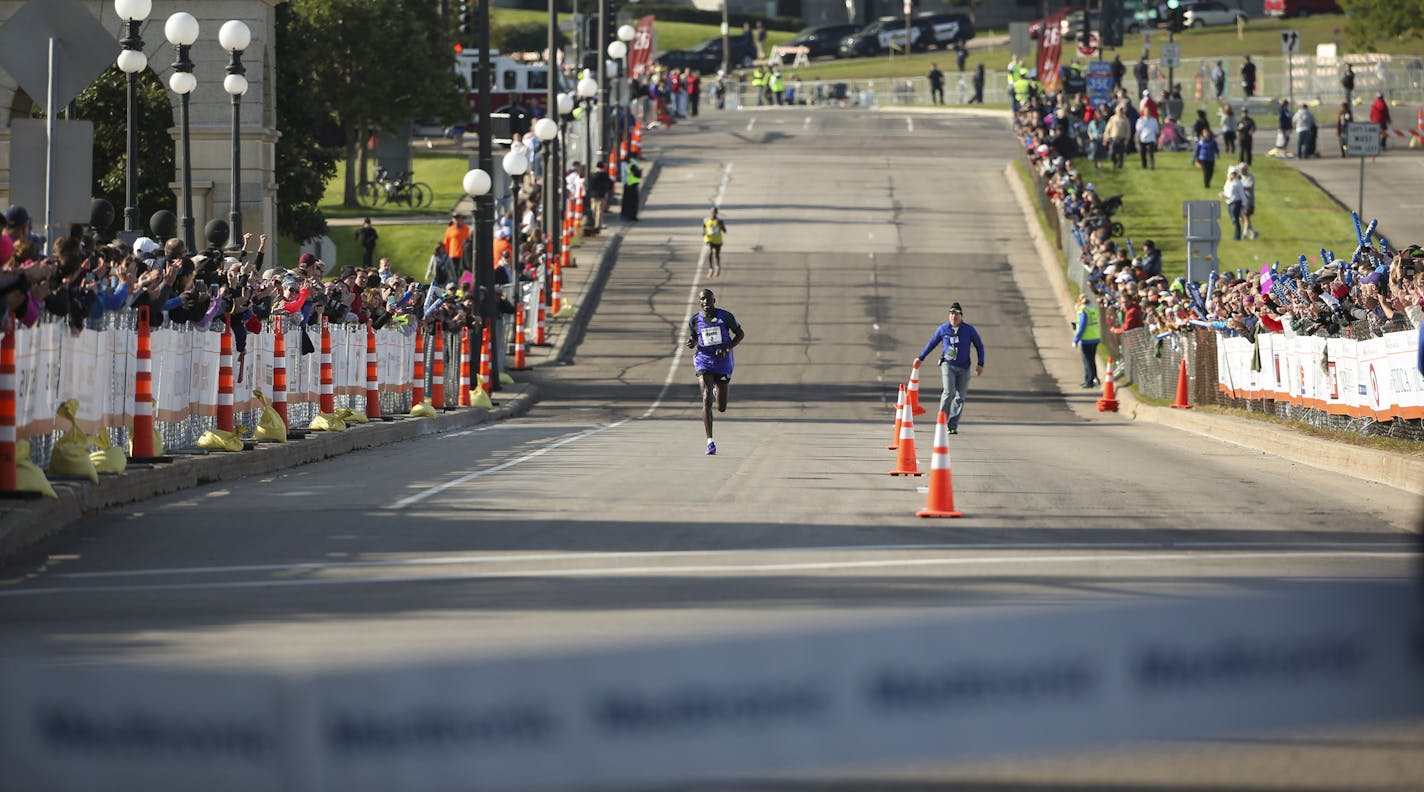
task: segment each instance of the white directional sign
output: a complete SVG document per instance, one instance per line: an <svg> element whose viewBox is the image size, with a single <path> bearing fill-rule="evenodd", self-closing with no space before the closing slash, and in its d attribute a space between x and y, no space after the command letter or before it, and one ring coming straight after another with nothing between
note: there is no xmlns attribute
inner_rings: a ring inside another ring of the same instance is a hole
<svg viewBox="0 0 1424 792"><path fill-rule="evenodd" d="M1180 53L1180 43L1174 42L1169 42L1161 44L1160 57L1160 62L1162 66L1173 68L1177 68L1181 66Z"/></svg>
<svg viewBox="0 0 1424 792"><path fill-rule="evenodd" d="M1380 137L1378 124L1370 122L1350 122L1347 127L1346 153L1350 156L1369 157L1378 155L1380 151Z"/></svg>
<svg viewBox="0 0 1424 792"><path fill-rule="evenodd" d="M1280 32L1281 40L1282 54L1288 56L1298 54L1300 50L1300 35L1298 30L1284 30Z"/></svg>

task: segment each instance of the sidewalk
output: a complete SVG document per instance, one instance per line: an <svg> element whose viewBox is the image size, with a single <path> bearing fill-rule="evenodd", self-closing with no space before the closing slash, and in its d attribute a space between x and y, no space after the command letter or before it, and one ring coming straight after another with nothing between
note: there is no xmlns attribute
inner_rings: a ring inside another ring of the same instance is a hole
<svg viewBox="0 0 1424 792"><path fill-rule="evenodd" d="M59 500L0 500L0 565L31 552L43 551L35 544L60 534L82 518L102 510L216 482L287 469L357 451L522 415L538 400L537 388L520 372L509 372L516 382L492 393L496 408L456 408L433 419L408 419L356 425L341 433L310 432L305 439L295 439L283 444L260 444L252 451L175 456L173 463L131 467L124 475L102 474L97 486L86 479L50 478ZM573 251L575 265L562 273L562 297L576 308L573 316L565 320L550 319L547 326L548 347L527 347L529 367L557 365L570 360L597 303L597 293L609 271L626 226L620 226L615 212L602 235L583 240ZM651 166L644 184L650 184L656 168Z"/></svg>

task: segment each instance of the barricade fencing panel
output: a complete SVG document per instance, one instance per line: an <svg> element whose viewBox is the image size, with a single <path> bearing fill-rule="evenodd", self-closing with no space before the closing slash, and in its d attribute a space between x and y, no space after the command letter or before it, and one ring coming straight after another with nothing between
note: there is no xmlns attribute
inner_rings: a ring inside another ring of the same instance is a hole
<svg viewBox="0 0 1424 792"><path fill-rule="evenodd" d="M16 329L17 436L31 442L31 460L42 467L48 466L53 444L65 428L56 425L55 414L62 401L79 399L78 426L91 436L106 431L112 445L126 449L132 428L137 362L137 311L109 312L82 331L74 332L62 317L45 317L33 327ZM151 330L154 424L166 449L192 448L205 430L215 428L221 325L206 329L167 323ZM288 380L288 415L292 428L305 427L317 413L320 353L303 354L301 317L276 317L264 323L260 332L247 334L244 348L233 357L235 423L252 430L262 410L253 393L260 388L270 401L273 395L274 327L280 321L286 330L285 358ZM382 414L409 412L414 351L414 327L394 326L376 331ZM364 414L366 325L333 325L333 360L339 403ZM306 328L315 349L319 349L319 329Z"/></svg>

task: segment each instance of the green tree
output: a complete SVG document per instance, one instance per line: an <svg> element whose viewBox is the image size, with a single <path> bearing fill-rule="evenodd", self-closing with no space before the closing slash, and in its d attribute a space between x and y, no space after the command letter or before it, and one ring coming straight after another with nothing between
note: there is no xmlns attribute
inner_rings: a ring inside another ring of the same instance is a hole
<svg viewBox="0 0 1424 792"><path fill-rule="evenodd" d="M309 28L311 36L299 45L317 54L310 71L304 74L298 93L303 100L323 103L343 133L345 169L343 204L355 207L359 144L367 139L364 129L396 129L418 116L454 117L465 113L453 64L454 54L445 22L440 17L437 4L424 0L291 0L292 11ZM290 46L278 54L290 58Z"/></svg>
<svg viewBox="0 0 1424 792"><path fill-rule="evenodd" d="M497 30L497 39L492 32L492 48L504 52L543 52L547 47L547 23L533 20L503 26ZM562 31L556 30L556 48L564 48L570 41Z"/></svg>
<svg viewBox="0 0 1424 792"><path fill-rule="evenodd" d="M327 232L326 219L318 207L327 183L336 173L336 165L342 153L339 129L328 104L316 93L312 75L324 64L326 56L320 45L313 46L319 31L288 3L277 6L275 47L278 54L276 81L283 89L276 92L277 125L282 134L275 147L275 179L277 186L277 219L279 234L304 242ZM323 129L330 132L329 139L322 138Z"/></svg>
<svg viewBox="0 0 1424 792"><path fill-rule="evenodd" d="M1345 31L1355 46L1367 50L1372 49L1376 44L1393 39L1417 40L1424 36L1424 0L1340 0L1341 7L1349 15Z"/></svg>
<svg viewBox="0 0 1424 792"><path fill-rule="evenodd" d="M93 158L94 180L93 196L107 200L114 207L116 219L114 230L122 229L124 209L127 203L127 76L115 66L111 66L75 98L76 117L90 121L94 124ZM169 93L150 69L139 74L137 97L137 203L141 228L145 226L152 213L161 209L176 210L176 197L170 186L175 170L175 146L169 131L174 125L174 112Z"/></svg>

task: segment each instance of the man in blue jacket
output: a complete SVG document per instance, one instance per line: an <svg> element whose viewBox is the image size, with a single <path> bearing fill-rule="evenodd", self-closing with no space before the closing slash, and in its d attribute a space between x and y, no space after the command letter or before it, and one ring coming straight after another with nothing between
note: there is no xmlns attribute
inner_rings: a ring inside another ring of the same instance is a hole
<svg viewBox="0 0 1424 792"><path fill-rule="evenodd" d="M939 344L942 348L939 363L941 370L943 387L939 410L946 413L948 432L957 435L957 429L967 395L970 378L970 345L977 352L977 364L974 370L974 375L982 375L985 358L984 345L975 327L963 322L961 305L955 301L950 307L948 313L949 321L939 326L920 354L915 359L915 364L920 364Z"/></svg>

